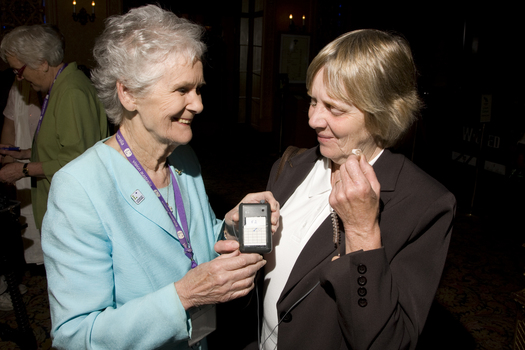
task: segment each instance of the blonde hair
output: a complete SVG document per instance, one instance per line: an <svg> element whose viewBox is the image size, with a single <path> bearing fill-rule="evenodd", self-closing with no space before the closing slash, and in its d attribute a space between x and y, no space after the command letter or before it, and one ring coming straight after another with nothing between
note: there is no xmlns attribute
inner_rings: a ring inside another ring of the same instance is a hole
<svg viewBox="0 0 525 350"><path fill-rule="evenodd" d="M412 125L421 106L416 87L417 74L408 42L399 36L377 30L365 29L350 32L342 35L324 47L311 63L307 72L306 86L309 91L316 75L323 68L323 78L327 93L331 98L356 106L364 113L366 126L378 146L385 148L393 146L407 129Z"/></svg>

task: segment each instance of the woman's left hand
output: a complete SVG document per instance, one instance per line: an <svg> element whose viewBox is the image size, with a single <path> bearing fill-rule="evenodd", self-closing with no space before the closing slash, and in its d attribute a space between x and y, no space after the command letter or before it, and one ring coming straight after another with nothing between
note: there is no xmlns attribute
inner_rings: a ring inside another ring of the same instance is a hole
<svg viewBox="0 0 525 350"><path fill-rule="evenodd" d="M254 279L257 272L267 263L260 254L246 254L240 253L238 242L231 240L225 240L215 243L215 250L222 255L208 262L200 264L195 268L190 270L184 277L174 284L183 307L187 310L192 307L226 302L247 295L254 287Z"/></svg>
<svg viewBox="0 0 525 350"><path fill-rule="evenodd" d="M364 155L350 155L345 163L341 165L339 169L334 172L332 191L329 198L329 203L339 216L343 224L345 233L346 253L353 252L359 250L367 250L376 249L381 247L381 237L378 219L379 213L380 185L373 169Z"/></svg>
<svg viewBox="0 0 525 350"><path fill-rule="evenodd" d="M3 166L0 170L0 181L5 183L12 184L13 184L20 179L24 177L23 170L22 172L23 164L25 163L15 162L13 163L8 163Z"/></svg>
<svg viewBox="0 0 525 350"><path fill-rule="evenodd" d="M270 191L264 191L266 192L251 193L245 196L240 203L234 208L228 212L225 216L226 224L231 225L239 221L239 204L242 203L259 203L264 200L269 204L272 212L271 217L272 233L275 233L279 225L280 213L279 208L280 208L279 204Z"/></svg>

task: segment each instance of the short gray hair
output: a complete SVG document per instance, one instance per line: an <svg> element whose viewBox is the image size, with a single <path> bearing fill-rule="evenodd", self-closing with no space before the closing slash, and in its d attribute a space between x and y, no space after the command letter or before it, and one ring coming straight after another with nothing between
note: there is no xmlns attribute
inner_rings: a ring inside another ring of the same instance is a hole
<svg viewBox="0 0 525 350"><path fill-rule="evenodd" d="M201 59L206 50L206 46L201 39L204 33L204 28L185 19L177 17L174 13L162 9L155 5L148 5L136 8L123 15L114 16L107 19L105 30L97 40L94 47L93 53L98 66L92 71L92 81L98 91L99 97L104 105L109 119L117 126L121 123L124 111L117 92L117 81L122 84L133 93L139 96L145 95L150 87L160 80L165 73L163 63L175 57L182 57L193 63Z"/></svg>
<svg viewBox="0 0 525 350"><path fill-rule="evenodd" d="M61 64L64 56L63 41L58 32L49 25L34 25L30 26L20 26L13 29L12 31L5 35L0 45L0 56L7 63L7 56L12 56L34 69L45 61L51 66L55 67Z"/></svg>
<svg viewBox="0 0 525 350"><path fill-rule="evenodd" d="M384 148L393 146L408 129L417 117L421 104L417 91L417 74L410 47L407 41L398 35L371 29L363 29L350 32L342 35L323 48L310 65L307 72L306 86L309 91L317 73L324 68L323 77L328 96L332 98L355 106L365 113L365 125L377 144Z"/></svg>

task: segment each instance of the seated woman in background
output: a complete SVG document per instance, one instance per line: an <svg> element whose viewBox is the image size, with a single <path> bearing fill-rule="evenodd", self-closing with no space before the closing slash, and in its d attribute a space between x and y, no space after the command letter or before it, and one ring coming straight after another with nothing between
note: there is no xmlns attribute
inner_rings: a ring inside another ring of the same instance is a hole
<svg viewBox="0 0 525 350"><path fill-rule="evenodd" d="M253 287L254 274L266 263L259 254L241 254L236 241L221 241L223 223L217 219L208 201L196 156L187 144L192 138L191 120L203 110L200 89L204 83L202 57L206 47L201 40L203 28L154 5L148 5L108 19L104 31L95 44L94 53L97 65L93 73L93 80L110 119L119 127L116 135L100 142L55 174L43 227L42 239L48 280L52 325L53 347L64 349L207 349L205 336L213 327L213 308L204 306L227 301L247 294ZM273 209L272 221L276 230L279 216L278 205L269 192L246 195L244 202L268 201ZM238 220L237 208L226 214ZM198 318L196 311L206 315Z"/></svg>
<svg viewBox="0 0 525 350"><path fill-rule="evenodd" d="M282 223L274 236L275 246L273 252L265 256L268 262L265 267L264 313L260 340L263 349L414 349L425 322L439 282L447 253L455 210L455 198L449 191L403 156L388 150L411 125L420 106L416 88L416 72L408 43L400 37L376 30L358 30L343 35L329 44L315 57L307 71L307 87L311 100L309 111L309 124L317 133L319 145L287 160L279 172L279 161L273 167L267 188L281 204Z"/></svg>

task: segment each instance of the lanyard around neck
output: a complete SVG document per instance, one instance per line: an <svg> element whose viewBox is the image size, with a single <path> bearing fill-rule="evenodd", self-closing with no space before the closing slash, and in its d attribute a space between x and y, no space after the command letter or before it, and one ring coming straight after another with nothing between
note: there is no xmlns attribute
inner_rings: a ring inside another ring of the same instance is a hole
<svg viewBox="0 0 525 350"><path fill-rule="evenodd" d="M120 131L119 129L116 134L117 141L126 157L139 173L146 181L158 198L168 214L175 227L179 241L183 247L185 254L191 261L191 268L195 268L198 264L195 260L189 237L188 224L183 202L181 192L171 168L169 168L170 172L171 180L174 192L176 206L183 228L180 226L165 200L151 179L133 153Z"/></svg>
<svg viewBox="0 0 525 350"><path fill-rule="evenodd" d="M66 63L59 69L54 79L48 92L47 93L43 103L40 116L33 139L36 140L38 134L43 120L44 115L47 109L50 94L54 84L56 81L61 72L66 68L68 64Z"/></svg>

